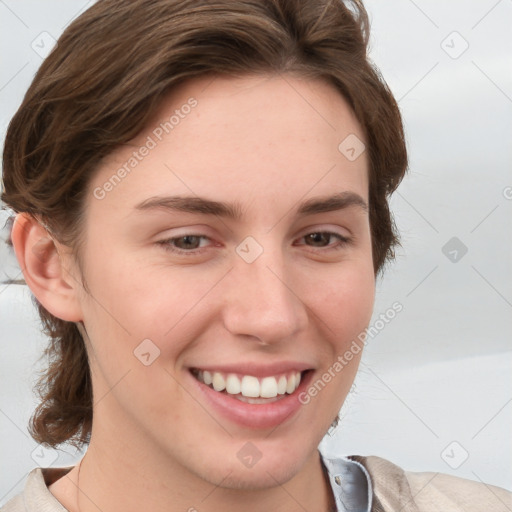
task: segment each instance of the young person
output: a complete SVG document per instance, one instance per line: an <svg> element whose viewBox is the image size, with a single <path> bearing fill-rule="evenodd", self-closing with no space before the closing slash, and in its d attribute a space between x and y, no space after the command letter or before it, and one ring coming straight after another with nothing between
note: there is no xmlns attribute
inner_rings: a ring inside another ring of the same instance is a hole
<svg viewBox="0 0 512 512"><path fill-rule="evenodd" d="M380 457L324 458L316 447L336 418L355 376L373 306L376 279L398 242L387 201L404 176L407 160L401 120L395 100L367 57L368 20L362 3L315 0L100 0L69 26L37 74L9 128L4 149L3 199L17 214L11 234L15 252L50 338L49 368L41 384L42 400L32 419L31 433L38 442L55 447L65 442L88 447L82 462L71 468L34 469L28 477L24 492L6 505L2 511L185 510L373 511L508 510L510 494L501 489L440 474L408 473ZM339 361L349 351L353 357Z"/></svg>

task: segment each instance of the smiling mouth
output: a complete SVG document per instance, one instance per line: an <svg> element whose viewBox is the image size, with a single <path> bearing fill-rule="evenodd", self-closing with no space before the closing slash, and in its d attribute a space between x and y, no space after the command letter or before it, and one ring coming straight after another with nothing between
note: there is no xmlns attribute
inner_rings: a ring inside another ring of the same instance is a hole
<svg viewBox="0 0 512 512"><path fill-rule="evenodd" d="M294 393L299 386L305 372L294 371L274 376L270 376L259 378L249 375L240 375L231 373L213 372L197 369L192 369L191 373L197 380L217 392L227 394L241 401L252 404L266 404L280 400Z"/></svg>

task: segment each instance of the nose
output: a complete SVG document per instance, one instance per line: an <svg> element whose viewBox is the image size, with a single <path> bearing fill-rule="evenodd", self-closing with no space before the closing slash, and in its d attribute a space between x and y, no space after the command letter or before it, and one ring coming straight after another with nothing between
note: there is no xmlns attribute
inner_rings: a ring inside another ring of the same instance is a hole
<svg viewBox="0 0 512 512"><path fill-rule="evenodd" d="M254 262L248 263L239 259L228 276L229 282L224 298L223 319L225 328L234 335L252 337L262 344L269 345L289 339L305 328L308 321L307 309L302 299L294 288L290 267L285 265L281 256L273 257L266 252Z"/></svg>

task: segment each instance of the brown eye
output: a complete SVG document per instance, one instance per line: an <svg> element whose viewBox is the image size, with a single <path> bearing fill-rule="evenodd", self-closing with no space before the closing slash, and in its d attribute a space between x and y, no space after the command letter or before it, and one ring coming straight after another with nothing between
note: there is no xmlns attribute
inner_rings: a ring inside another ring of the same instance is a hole
<svg viewBox="0 0 512 512"><path fill-rule="evenodd" d="M180 249L196 249L199 247L201 238L204 237L193 235L187 235L177 238L171 239L175 246Z"/></svg>
<svg viewBox="0 0 512 512"><path fill-rule="evenodd" d="M161 246L166 250L181 255L187 255L191 256L196 255L204 250L208 250L207 243L210 240L207 236L201 235L194 235L190 234L185 236L176 237L158 241L157 245ZM206 243L202 243L204 240Z"/></svg>
<svg viewBox="0 0 512 512"><path fill-rule="evenodd" d="M320 246L324 246L329 244L330 237L333 236L329 233L322 232L320 233L312 233L310 234L305 236L305 240L311 242L311 245L313 245L317 247Z"/></svg>
<svg viewBox="0 0 512 512"><path fill-rule="evenodd" d="M349 239L340 235L336 233L328 232L315 232L304 236L307 245L314 247L325 247L336 248L345 244L349 243ZM334 237L338 242L337 244L333 245L329 243Z"/></svg>

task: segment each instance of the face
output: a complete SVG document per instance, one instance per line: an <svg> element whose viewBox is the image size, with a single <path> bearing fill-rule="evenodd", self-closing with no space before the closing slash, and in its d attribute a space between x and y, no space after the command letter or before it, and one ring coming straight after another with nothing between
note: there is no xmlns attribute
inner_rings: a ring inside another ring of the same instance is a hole
<svg viewBox="0 0 512 512"><path fill-rule="evenodd" d="M137 464L170 465L193 477L216 482L224 474L223 486L262 488L291 478L308 464L351 388L360 356L353 343L369 323L374 299L374 279L368 211L368 161L364 152L356 159L348 159L337 147L350 135L365 140L360 126L339 92L321 81L261 76L241 78L207 78L186 83L166 98L156 115L134 141L110 154L93 177L86 205L82 272L88 288L79 298L87 339L95 398L92 443L137 458Z"/></svg>

